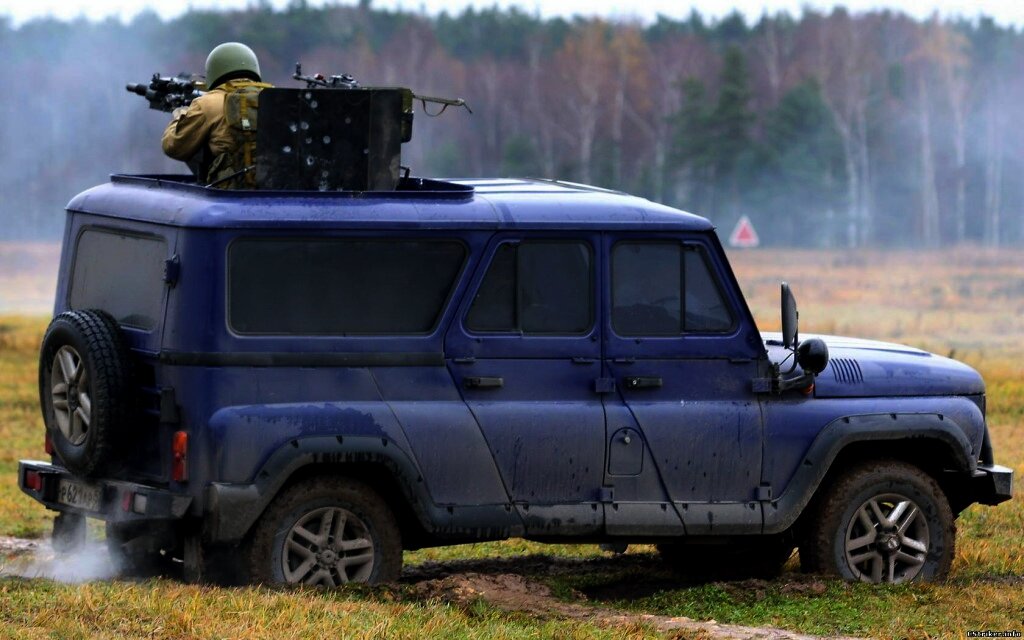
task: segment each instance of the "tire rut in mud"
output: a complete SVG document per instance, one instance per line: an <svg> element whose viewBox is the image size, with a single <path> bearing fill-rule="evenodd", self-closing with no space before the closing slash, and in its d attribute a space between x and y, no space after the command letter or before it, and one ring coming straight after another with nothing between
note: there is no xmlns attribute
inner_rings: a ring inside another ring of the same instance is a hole
<svg viewBox="0 0 1024 640"><path fill-rule="evenodd" d="M819 637L768 627L750 627L671 616L625 612L600 603L639 597L665 589L681 587L680 581L656 578L646 579L638 584L626 579L586 589L586 594L574 590L572 602L556 597L548 586L533 576L596 573L623 570L647 572L660 564L655 556L630 555L587 559L555 558L547 556L476 560L460 560L407 567L401 579L408 597L420 600L437 600L461 607L468 607L481 600L498 609L542 618L575 620L613 627L646 626L662 633L720 640L815 640ZM799 577L783 589L798 593L823 593L824 585L816 580ZM739 589L763 589L769 584L762 580L749 580L730 584Z"/></svg>

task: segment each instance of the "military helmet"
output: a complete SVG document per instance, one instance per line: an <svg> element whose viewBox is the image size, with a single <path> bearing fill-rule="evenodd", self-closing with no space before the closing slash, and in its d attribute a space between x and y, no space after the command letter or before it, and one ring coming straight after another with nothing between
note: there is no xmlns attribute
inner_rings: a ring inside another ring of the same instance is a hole
<svg viewBox="0 0 1024 640"><path fill-rule="evenodd" d="M257 58L253 50L244 44L236 42L227 42L219 45L210 52L206 62L206 78L207 86L210 90L230 78L249 76L256 80L262 79Z"/></svg>

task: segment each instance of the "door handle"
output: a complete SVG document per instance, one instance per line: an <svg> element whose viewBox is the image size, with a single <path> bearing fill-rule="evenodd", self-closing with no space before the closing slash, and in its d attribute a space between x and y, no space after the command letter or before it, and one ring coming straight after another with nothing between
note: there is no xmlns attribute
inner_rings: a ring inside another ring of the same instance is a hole
<svg viewBox="0 0 1024 640"><path fill-rule="evenodd" d="M623 381L625 389L649 389L660 388L664 385L662 378L658 376L626 376Z"/></svg>
<svg viewBox="0 0 1024 640"><path fill-rule="evenodd" d="M463 384L466 389L495 389L503 387L504 382L502 377L465 377L463 380Z"/></svg>

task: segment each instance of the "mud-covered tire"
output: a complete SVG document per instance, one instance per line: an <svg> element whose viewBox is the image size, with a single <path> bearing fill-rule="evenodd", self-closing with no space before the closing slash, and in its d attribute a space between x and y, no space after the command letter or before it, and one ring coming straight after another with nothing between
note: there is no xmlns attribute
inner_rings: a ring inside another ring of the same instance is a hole
<svg viewBox="0 0 1024 640"><path fill-rule="evenodd" d="M815 502L803 520L804 536L800 544L801 567L805 572L838 575L845 579L869 582L904 582L914 580L941 580L948 574L955 554L955 520L946 496L933 478L917 467L900 461L877 461L854 467L835 480Z"/></svg>
<svg viewBox="0 0 1024 640"><path fill-rule="evenodd" d="M85 310L64 312L54 318L46 331L40 352L39 373L40 403L45 424L56 455L67 469L78 475L93 476L110 470L113 464L115 446L132 415L130 390L131 364L128 350L117 324L110 315L101 311Z"/></svg>
<svg viewBox="0 0 1024 640"><path fill-rule="evenodd" d="M400 532L396 519L379 494L361 482L339 477L320 477L306 480L290 487L277 496L257 523L247 545L249 577L252 582L271 584L302 584L335 587L348 582L377 584L396 581L401 571L402 549Z"/></svg>
<svg viewBox="0 0 1024 640"><path fill-rule="evenodd" d="M657 545L658 552L673 570L691 580L706 581L741 580L751 578L771 579L777 577L794 550L795 544L786 537L753 536L748 539L717 544L697 544L665 543Z"/></svg>

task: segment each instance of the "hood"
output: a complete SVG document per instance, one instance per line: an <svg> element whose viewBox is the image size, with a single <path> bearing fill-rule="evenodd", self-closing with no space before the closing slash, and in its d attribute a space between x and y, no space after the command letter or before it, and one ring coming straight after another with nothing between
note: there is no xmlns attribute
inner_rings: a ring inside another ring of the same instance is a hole
<svg viewBox="0 0 1024 640"><path fill-rule="evenodd" d="M817 337L824 340L829 349L829 363L815 381L815 396L821 397L935 396L966 395L983 394L986 390L980 374L966 364L912 347L890 343L827 335L806 335L801 338ZM763 334L771 361L777 362L786 357L779 334Z"/></svg>

